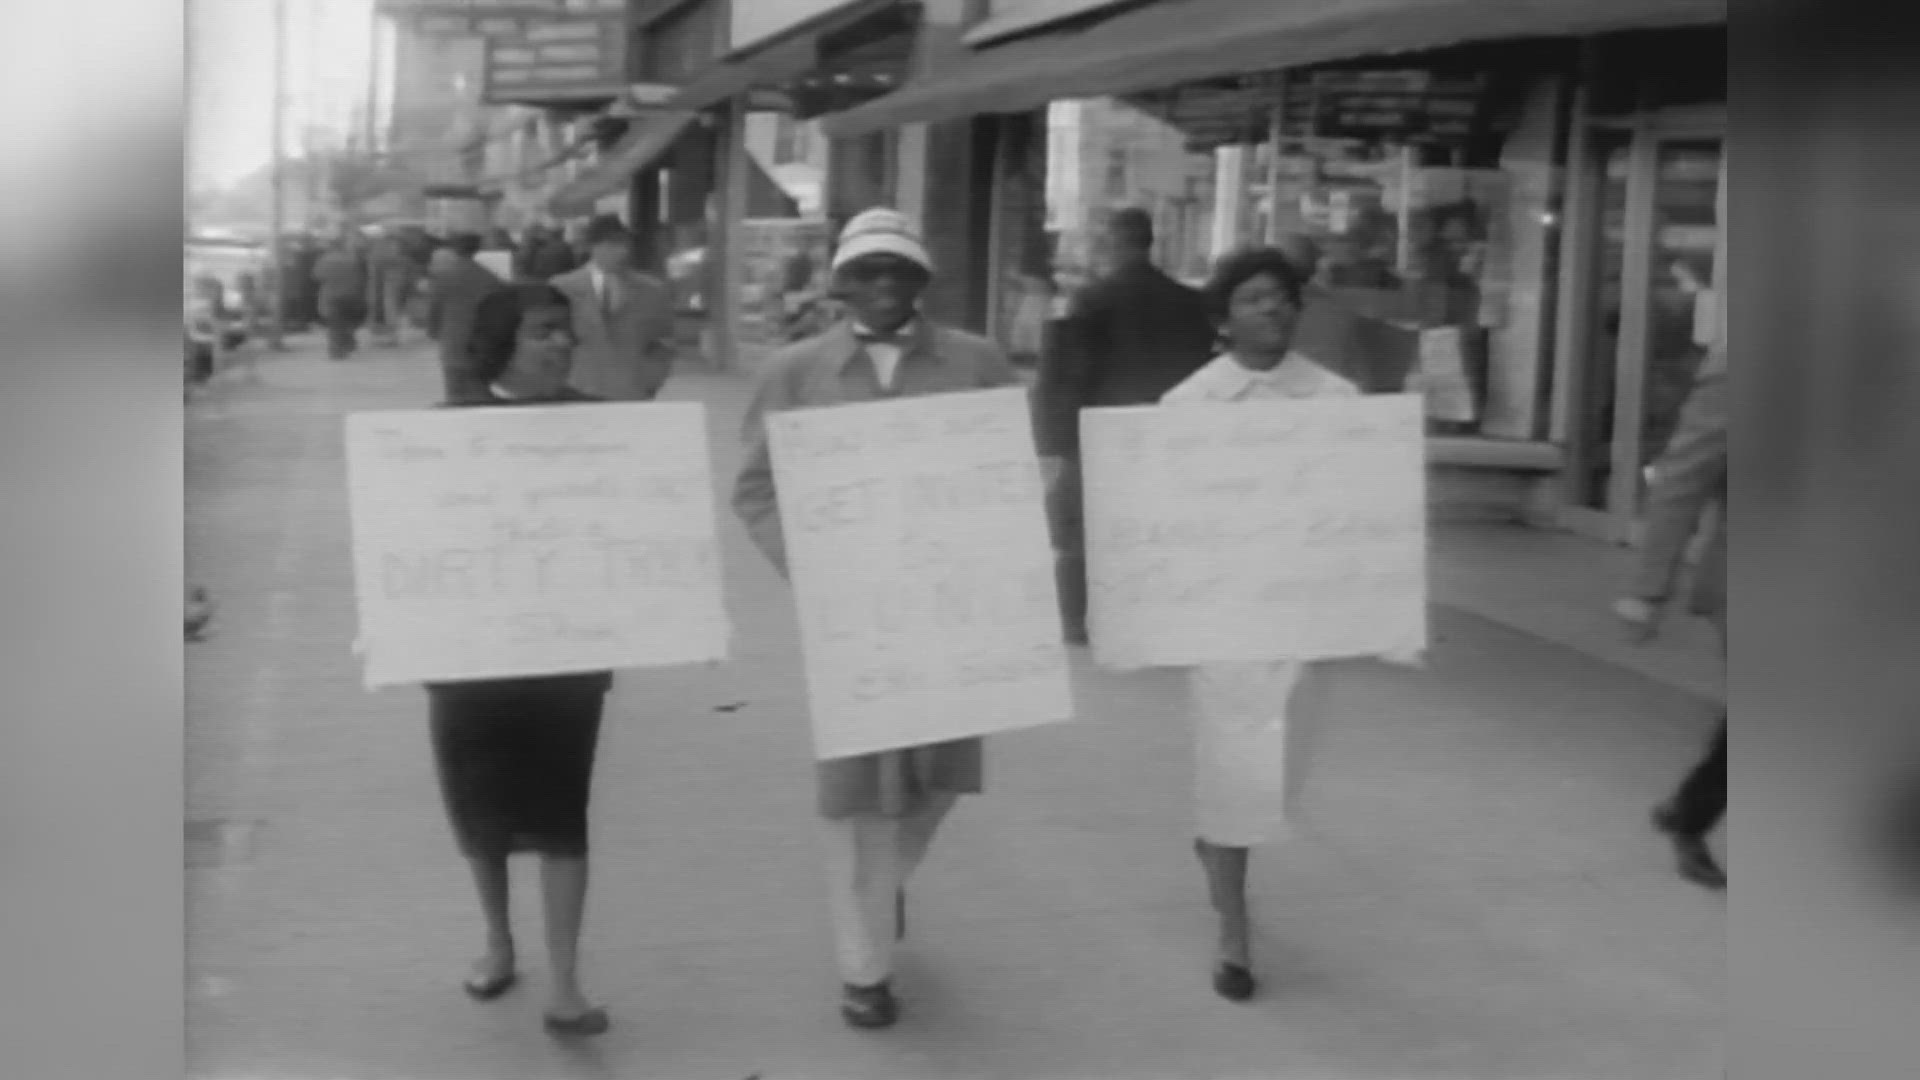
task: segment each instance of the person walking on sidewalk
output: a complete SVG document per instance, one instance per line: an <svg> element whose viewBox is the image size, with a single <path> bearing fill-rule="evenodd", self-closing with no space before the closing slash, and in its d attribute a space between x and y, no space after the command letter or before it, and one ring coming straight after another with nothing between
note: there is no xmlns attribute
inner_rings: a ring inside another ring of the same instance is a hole
<svg viewBox="0 0 1920 1080"><path fill-rule="evenodd" d="M1628 596L1615 604L1633 639L1642 643L1656 636L1665 606L1673 596L1691 543L1707 530L1690 597L1693 612L1713 622L1726 655L1726 566L1727 444L1726 359L1724 347L1716 347L1704 362L1665 451L1651 468L1645 506L1646 534ZM1654 811L1655 826L1673 843L1679 872L1690 881L1716 891L1726 888L1726 878L1706 839L1723 818L1726 796L1727 714L1723 707L1717 730L1704 754L1671 797Z"/></svg>
<svg viewBox="0 0 1920 1080"><path fill-rule="evenodd" d="M475 319L482 300L504 287L504 282L475 259L481 248L479 236L469 233L453 236L448 245L434 254L435 266L430 287L432 311L430 321L439 350L446 396L451 399L484 394L486 383L472 372L471 345Z"/></svg>
<svg viewBox="0 0 1920 1080"><path fill-rule="evenodd" d="M588 230L589 260L586 266L554 277L551 284L567 294L573 306L579 349L571 378L574 388L611 401L652 401L671 373L674 356L674 314L670 292L662 282L632 268L632 236L617 217L596 218Z"/></svg>
<svg viewBox="0 0 1920 1080"><path fill-rule="evenodd" d="M931 279L933 265L912 223L896 210L871 209L853 218L844 228L830 268L851 317L816 337L784 347L769 359L745 421L746 456L734 488L732 503L755 543L784 576L787 559L766 427L767 416L788 410L1021 385L1019 376L994 343L932 322L919 313L919 300ZM983 790L983 742L976 738L820 762L816 775L844 1019L857 1028L882 1028L896 1023L900 1007L892 989L892 944L905 933L906 884L926 855L935 833L960 796Z"/></svg>
<svg viewBox="0 0 1920 1080"><path fill-rule="evenodd" d="M1115 212L1106 233L1112 261L1111 274L1076 293L1054 343L1039 365L1033 396L1034 421L1047 482L1046 506L1056 555L1056 576L1067 639L1076 644L1086 644L1087 595L1082 483L1077 422L1081 408L1148 405L1209 361L1216 334L1203 297L1159 270L1150 260L1154 242L1152 219L1144 210L1129 208Z"/></svg>
<svg viewBox="0 0 1920 1080"><path fill-rule="evenodd" d="M358 330L367 317L368 274L366 261L353 237L344 232L316 264L314 272L319 288L318 312L327 332L329 357L335 360L344 360L358 351Z"/></svg>
<svg viewBox="0 0 1920 1080"><path fill-rule="evenodd" d="M1258 992L1251 954L1252 929L1246 883L1252 848L1285 835L1300 791L1309 733L1322 721L1328 673L1316 662L1284 661L1203 666L1189 670L1190 713L1194 731L1196 838L1194 845L1219 922L1212 983L1217 994L1234 1001L1248 1001ZM1303 286L1287 256L1273 249L1255 249L1226 257L1203 292L1224 336L1227 350L1164 395L1166 405L1290 399L1351 398L1362 393L1355 385L1293 349L1293 335L1303 305Z"/></svg>
<svg viewBox="0 0 1920 1080"><path fill-rule="evenodd" d="M368 256L371 281L370 299L374 306L372 328L376 344L387 347L396 347L400 345L405 323L405 314L415 271L398 235L384 229L374 234Z"/></svg>
<svg viewBox="0 0 1920 1080"><path fill-rule="evenodd" d="M547 941L552 983L544 1018L548 1031L559 1036L600 1034L610 1026L607 1013L584 998L579 979L578 952L588 881L588 802L604 701L613 681L609 672L429 684L428 689L432 745L446 808L460 848L470 864L486 926L486 949L462 985L469 996L482 1002L502 996L519 981L509 913L509 856L531 851L540 855ZM544 284L497 288L478 305L470 337L474 380L447 407L503 407L589 400L565 385L572 351L571 311L565 297Z"/></svg>

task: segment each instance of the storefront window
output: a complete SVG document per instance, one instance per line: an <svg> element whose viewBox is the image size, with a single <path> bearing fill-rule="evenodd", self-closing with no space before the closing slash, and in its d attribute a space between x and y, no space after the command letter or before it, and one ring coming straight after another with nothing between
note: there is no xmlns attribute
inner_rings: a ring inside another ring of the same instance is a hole
<svg viewBox="0 0 1920 1080"><path fill-rule="evenodd" d="M1099 274L1104 259L1100 236L1108 215L1121 208L1138 207L1153 215L1156 228L1155 260L1166 273L1188 280L1204 279L1211 262L1210 235L1213 193L1213 154L1190 151L1186 134L1173 125L1117 99L1104 98L1056 103L1048 110L1043 212L1050 246L1053 287L1064 297Z"/></svg>

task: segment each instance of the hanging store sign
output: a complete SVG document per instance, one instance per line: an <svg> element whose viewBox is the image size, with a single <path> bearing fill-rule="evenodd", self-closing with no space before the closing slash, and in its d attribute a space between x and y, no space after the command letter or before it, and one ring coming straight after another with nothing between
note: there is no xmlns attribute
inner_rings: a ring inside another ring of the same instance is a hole
<svg viewBox="0 0 1920 1080"><path fill-rule="evenodd" d="M1214 79L1133 95L1128 103L1183 131L1190 149L1204 151L1220 146L1259 143L1268 139L1275 105L1283 107L1283 138L1309 140L1455 144L1492 130L1490 79L1483 74L1451 75L1423 69L1369 70L1341 69Z"/></svg>
<svg viewBox="0 0 1920 1080"><path fill-rule="evenodd" d="M379 0L379 12L385 16L410 23L417 31L429 37L448 38L479 36L491 38L521 35L541 21L557 18L602 17L625 17L629 0Z"/></svg>
<svg viewBox="0 0 1920 1080"><path fill-rule="evenodd" d="M1189 150L1206 151L1220 146L1256 143L1267 139L1273 106L1285 102L1288 129L1302 132L1312 117L1306 96L1285 93L1285 76L1276 73L1212 79L1136 95L1128 99L1130 104L1179 129L1186 136Z"/></svg>
<svg viewBox="0 0 1920 1080"><path fill-rule="evenodd" d="M1402 143L1457 143L1484 133L1489 117L1489 80L1484 74L1443 75L1430 70L1319 71L1313 74L1310 87L1313 133L1317 138L1383 141Z"/></svg>
<svg viewBox="0 0 1920 1080"><path fill-rule="evenodd" d="M619 99L626 91L626 25L621 17L577 17L538 19L521 34L488 38L483 98L490 104L538 104L568 101Z"/></svg>

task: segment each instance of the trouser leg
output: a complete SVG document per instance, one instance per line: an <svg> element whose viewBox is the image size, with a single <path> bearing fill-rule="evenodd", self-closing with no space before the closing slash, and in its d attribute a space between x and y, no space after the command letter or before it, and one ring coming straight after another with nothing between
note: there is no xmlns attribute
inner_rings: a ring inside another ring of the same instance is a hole
<svg viewBox="0 0 1920 1080"><path fill-rule="evenodd" d="M1675 832L1687 837L1702 837L1712 831L1719 823L1724 813L1726 796L1727 725L1724 717L1705 755L1686 776L1672 800L1670 822Z"/></svg>
<svg viewBox="0 0 1920 1080"><path fill-rule="evenodd" d="M1068 639L1084 640L1086 636L1088 603L1087 571L1084 544L1084 518L1081 468L1077 456L1064 459L1061 474L1046 494L1046 506L1055 558L1055 574L1062 620Z"/></svg>
<svg viewBox="0 0 1920 1080"><path fill-rule="evenodd" d="M853 986L870 986L886 981L892 974L893 919L899 880L899 823L878 815L858 815L821 821L828 873L828 897L834 932L836 963L843 983Z"/></svg>

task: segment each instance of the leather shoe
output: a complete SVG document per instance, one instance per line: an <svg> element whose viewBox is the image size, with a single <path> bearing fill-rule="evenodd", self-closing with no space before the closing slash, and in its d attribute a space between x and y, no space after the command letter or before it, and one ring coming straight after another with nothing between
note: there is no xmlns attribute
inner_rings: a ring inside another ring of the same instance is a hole
<svg viewBox="0 0 1920 1080"><path fill-rule="evenodd" d="M1213 977L1213 988L1221 997L1237 1003L1251 1000L1256 994L1258 987L1257 981L1249 969L1238 964L1222 963L1216 967Z"/></svg>
<svg viewBox="0 0 1920 1080"><path fill-rule="evenodd" d="M1727 887L1727 880L1724 870L1718 863L1704 837L1685 831L1679 827L1673 808L1664 803L1653 814L1655 828L1667 836L1674 849L1677 870L1684 879L1711 891L1724 891Z"/></svg>
<svg viewBox="0 0 1920 1080"><path fill-rule="evenodd" d="M884 981L873 986L859 987L850 985L844 986L841 1012L844 1020L852 1027L867 1030L883 1029L893 1026L899 1018L899 1003L892 993L890 983Z"/></svg>

